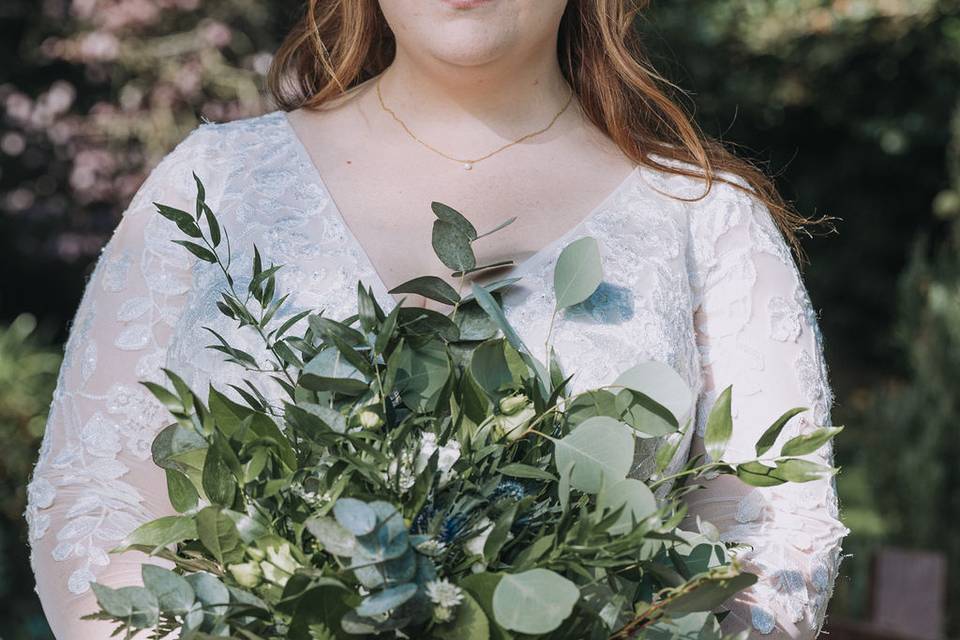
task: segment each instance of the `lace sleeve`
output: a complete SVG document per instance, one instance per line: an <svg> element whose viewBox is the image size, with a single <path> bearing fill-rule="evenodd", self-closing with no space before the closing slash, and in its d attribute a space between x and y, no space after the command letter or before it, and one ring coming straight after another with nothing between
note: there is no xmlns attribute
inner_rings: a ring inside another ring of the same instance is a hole
<svg viewBox="0 0 960 640"><path fill-rule="evenodd" d="M28 490L27 518L36 589L53 632L60 639L92 640L109 637L112 626L78 619L97 610L89 583L95 580L117 587L140 583L140 565L147 557L139 553L107 554L141 522L174 512L168 501L164 472L152 463L150 447L155 433L171 421L166 411L137 381L162 381L167 344L190 287L192 258L185 249L170 242L173 237L182 237L174 225L156 212L154 200L193 212L195 205L194 169L208 183L197 163L198 142L206 125L199 126L160 162L137 192L98 259L72 323L39 456Z"/></svg>
<svg viewBox="0 0 960 640"><path fill-rule="evenodd" d="M789 407L809 407L791 420L770 452L775 455L785 440L831 422L830 412L833 402L816 314L792 256L767 207L752 196L726 184L719 184L703 203L694 207L690 222L693 266L690 270L696 310L694 321L703 369L703 389L699 398L697 431L691 454L703 453L703 434L708 413L720 391L732 384L734 431L726 458L735 461L756 457L752 446L766 428ZM690 513L716 525L724 541L742 543L738 556L748 570L760 576L757 584L728 601L730 612L721 625L727 633L751 630L750 637L809 639L819 635L841 558L841 539L850 531L839 521L835 478L756 489L731 476L721 476L703 483L706 488L688 495ZM833 463L832 442L805 458L827 464Z"/></svg>

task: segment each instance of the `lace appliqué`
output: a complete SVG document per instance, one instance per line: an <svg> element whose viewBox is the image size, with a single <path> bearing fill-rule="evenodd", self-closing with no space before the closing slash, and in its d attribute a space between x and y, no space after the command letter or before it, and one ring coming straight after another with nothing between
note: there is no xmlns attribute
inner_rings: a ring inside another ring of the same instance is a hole
<svg viewBox="0 0 960 640"><path fill-rule="evenodd" d="M189 290L189 256L178 247L171 247L171 225L156 214L151 201L169 201L193 182L184 152L186 140L153 171L133 200L95 266L74 321L59 375L41 451L28 490L27 518L31 543L54 534L56 542L51 552L54 561L72 564L65 588L72 594L83 594L102 569L111 563L107 551L154 514L144 504L140 489L126 480L133 464L150 464L150 446L157 431L170 421L166 410L137 380L163 381L166 337L177 321L180 309L170 298Z"/></svg>

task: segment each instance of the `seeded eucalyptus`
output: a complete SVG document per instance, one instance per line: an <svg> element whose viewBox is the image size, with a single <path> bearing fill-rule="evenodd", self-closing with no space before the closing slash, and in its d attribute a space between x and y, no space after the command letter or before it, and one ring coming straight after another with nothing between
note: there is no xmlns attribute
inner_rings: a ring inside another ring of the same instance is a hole
<svg viewBox="0 0 960 640"><path fill-rule="evenodd" d="M686 513L681 496L708 474L732 474L755 486L810 481L836 472L802 458L827 443L841 428L822 428L787 441L776 454L771 452L788 420L804 408L789 409L758 440L755 459L733 463L724 458L733 427L728 387L709 414L705 442L709 458L695 457L672 475L664 475L693 419L695 398L676 372L659 362L638 363L605 387L572 394L547 337L548 363L538 361L504 314L499 296L516 278L465 288L466 275L514 263L478 265L472 243L509 225L512 219L483 234L455 209L435 201L432 246L459 286L428 275L394 287L392 293L418 294L451 307L448 313L396 305L387 313L364 285L357 287L357 314L345 319L327 318L320 309L291 314L275 278L281 266L267 266L255 246L250 283L241 291L235 285L229 236L205 201L204 187L198 178L195 213L157 204L159 214L172 221L189 239L175 242L224 273L218 309L240 327L252 327L263 341L265 356L245 352L214 331L212 348L247 373L243 384L220 388L214 379L204 400L168 369L166 386L143 382L173 417L153 442L153 461L166 472L170 501L177 513L142 524L115 551L138 550L166 560L173 569L143 565L143 586L116 589L94 583L100 610L87 618L115 621L125 637L146 629L155 637L319 640L384 637L444 639L722 638L713 609L757 579L743 570L709 523L697 521L698 531L680 529ZM560 255L554 271L555 318L591 297L604 277L597 242L587 236L568 245ZM637 437L659 439L653 474L641 478L631 473Z"/></svg>

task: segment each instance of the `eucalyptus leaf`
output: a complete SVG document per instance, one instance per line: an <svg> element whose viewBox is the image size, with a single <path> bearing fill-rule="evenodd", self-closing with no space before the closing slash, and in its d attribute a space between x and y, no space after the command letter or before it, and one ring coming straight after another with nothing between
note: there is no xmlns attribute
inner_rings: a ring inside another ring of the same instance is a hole
<svg viewBox="0 0 960 640"><path fill-rule="evenodd" d="M102 609L111 615L124 620L134 629L146 629L156 625L159 617L159 604L155 595L143 587L123 587L115 590L96 583L91 583L92 588Z"/></svg>
<svg viewBox="0 0 960 640"><path fill-rule="evenodd" d="M356 536L335 520L324 516L314 516L306 521L306 527L324 547L327 552L344 557L350 557L356 553L358 546Z"/></svg>
<svg viewBox="0 0 960 640"><path fill-rule="evenodd" d="M538 568L515 574L504 574L495 589L492 604L497 623L506 629L527 634L545 634L554 631L570 616L580 596L579 590L573 582L550 570Z"/></svg>
<svg viewBox="0 0 960 640"><path fill-rule="evenodd" d="M614 484L625 478L633 463L634 445L634 438L627 426L620 422L607 417L599 416L585 420L570 434L554 443L557 470L561 470L570 465L574 465L570 480L571 486L588 493L598 493L604 484L609 485Z"/></svg>
<svg viewBox="0 0 960 640"><path fill-rule="evenodd" d="M407 601L415 595L417 591L417 584L408 583L393 587L388 588L377 592L365 598L357 608L356 613L361 616L367 617L382 614L398 607Z"/></svg>
<svg viewBox="0 0 960 640"><path fill-rule="evenodd" d="M432 245L437 256L445 266L455 271L464 271L472 269L476 266L476 259L471 244L470 238L466 235L454 224L438 219L433 223Z"/></svg>
<svg viewBox="0 0 960 640"><path fill-rule="evenodd" d="M166 613L177 615L184 615L191 609L195 600L193 589L184 578L170 570L151 564L143 564L141 570L144 587L154 594L158 601L160 610Z"/></svg>
<svg viewBox="0 0 960 640"><path fill-rule="evenodd" d="M459 212L450 206L440 202L435 201L431 203L431 208L438 219L450 224L471 241L477 239L477 232L473 224L464 216Z"/></svg>
<svg viewBox="0 0 960 640"><path fill-rule="evenodd" d="M333 510L336 521L349 532L356 536L369 534L377 527L377 514L370 506L359 500L352 498L340 498L335 504Z"/></svg>
<svg viewBox="0 0 960 640"><path fill-rule="evenodd" d="M603 280L602 262L598 244L595 238L586 236L571 243L564 248L557 260L554 272L554 288L557 310L581 303L592 295Z"/></svg>
<svg viewBox="0 0 960 640"><path fill-rule="evenodd" d="M490 640L491 635L489 622L486 615L481 607L469 593L464 593L462 601L455 609L455 617L453 621L447 624L438 625L434 632L438 640Z"/></svg>
<svg viewBox="0 0 960 640"><path fill-rule="evenodd" d="M673 367L661 362L652 360L640 363L621 373L613 383L614 387L623 386L642 395L634 397L649 411L657 415L675 428L684 423L692 413L694 402L693 394L685 381Z"/></svg>
<svg viewBox="0 0 960 640"><path fill-rule="evenodd" d="M598 507L605 509L613 510L624 507L616 522L608 530L611 535L622 535L632 531L634 522L640 522L657 511L657 504L655 496L646 484L636 479L628 478L605 487L599 494L597 500Z"/></svg>
<svg viewBox="0 0 960 640"><path fill-rule="evenodd" d="M327 348L308 361L301 374L299 384L308 389L319 391L332 391L349 395L359 395L369 388L369 383L360 371L348 361L337 349Z"/></svg>

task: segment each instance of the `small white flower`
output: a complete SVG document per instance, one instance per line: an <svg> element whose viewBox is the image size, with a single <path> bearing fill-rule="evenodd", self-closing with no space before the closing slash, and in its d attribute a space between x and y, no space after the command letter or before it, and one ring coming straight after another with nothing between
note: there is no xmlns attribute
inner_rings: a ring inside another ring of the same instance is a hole
<svg viewBox="0 0 960 640"><path fill-rule="evenodd" d="M427 594L431 601L439 607L446 609L451 609L459 605L463 599L463 593L461 589L444 578L429 582L425 585Z"/></svg>
<svg viewBox="0 0 960 640"><path fill-rule="evenodd" d="M439 606L436 606L433 611L433 617L436 622L441 624L449 622L453 619L453 612L451 609Z"/></svg>
<svg viewBox="0 0 960 640"><path fill-rule="evenodd" d="M435 556L440 554L444 550L446 546L443 542L433 538L431 538L417 545L417 550L421 553L428 556Z"/></svg>
<svg viewBox="0 0 960 640"><path fill-rule="evenodd" d="M360 413L359 418L360 425L365 429L375 429L379 427L383 424L383 421L379 414L370 410L365 410Z"/></svg>
<svg viewBox="0 0 960 640"><path fill-rule="evenodd" d="M438 487L442 488L452 480L456 473L451 469L459 459L461 454L460 443L451 439L444 446L439 447L438 462L438 470L441 475ZM417 456L414 473L419 474L425 469L431 457L438 450L436 434L426 431L422 436L421 445Z"/></svg>

